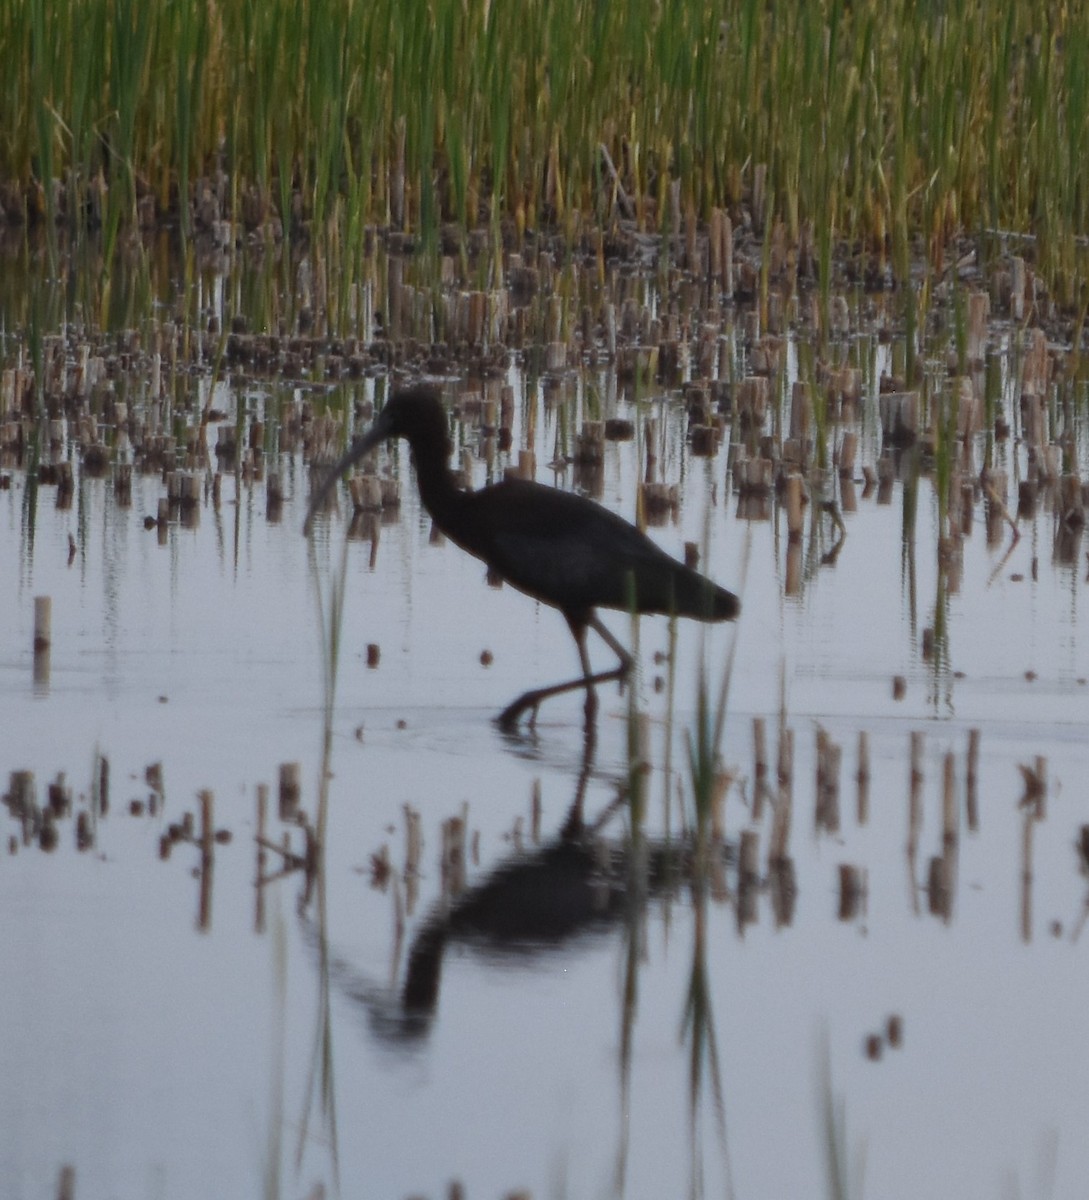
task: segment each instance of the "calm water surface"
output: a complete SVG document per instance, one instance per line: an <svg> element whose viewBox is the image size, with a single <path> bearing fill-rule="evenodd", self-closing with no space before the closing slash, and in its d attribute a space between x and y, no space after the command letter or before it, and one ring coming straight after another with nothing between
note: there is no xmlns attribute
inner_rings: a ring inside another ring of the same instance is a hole
<svg viewBox="0 0 1089 1200"><path fill-rule="evenodd" d="M63 1163L75 1166L78 1197L305 1196L316 1183L355 1196L442 1196L459 1179L467 1197L532 1196L1077 1196L1089 1170L1089 1085L1078 1048L1088 1040L1086 942L1077 936L1088 899L1075 848L1087 811L1085 559L1056 563L1047 510L988 546L979 501L957 592L939 598L933 487L921 481L913 528L898 481L887 504L859 497L835 564L819 565L834 539L827 522L805 536L801 588L789 596L785 526L739 520L723 451L709 461L688 456L676 403L651 405L667 423L660 477L682 484L680 516L651 533L672 553L697 540L708 572L743 595L737 628L678 628L674 712L655 686L669 623L645 618L638 629L638 707L646 716L646 854L677 845L690 803L684 732L693 727L700 662L716 690L736 642L723 757L736 776L724 806L730 858L702 901L683 880L617 890L594 921L573 915L563 932L526 937L523 905L499 893L507 937L475 935L457 917L497 871L518 862L523 880L546 861L579 790L585 752L578 696L545 706L536 737L503 738L490 719L518 691L572 673L578 661L561 617L510 590L487 587L481 564L430 538L404 448L384 452L404 481L400 518L383 525L378 545L350 543L323 893L306 898L299 873L255 891L256 786L271 785L270 837L280 839L275 790L279 763L300 763L304 808L315 811L323 730L318 591L327 597L345 535L344 509L320 521L310 546L300 533L308 486L298 458L281 463L287 497L279 523L266 519L263 491L224 480L220 510L202 500L194 527L143 528L163 492L158 476L134 478L132 508L118 508L109 481L80 477L68 511L40 488L31 527L23 472L0 495L0 769L35 771L39 796L61 770L87 808L96 752L110 760L109 813L98 818L94 850L77 853L70 819L53 854L28 846L1 853L0 1194L50 1197ZM743 922L732 849L742 829L759 828L763 872L770 818L753 825L752 717L766 717L772 757L780 706L796 738L792 852L798 893L787 920L764 888ZM607 690L582 803L622 880L637 881L629 809L613 807L627 771L627 697ZM212 789L216 823L234 836L214 849L207 925L200 929L200 850L182 842L161 862L160 835ZM926 888L931 858L942 855L942 761L954 752L958 819L948 914L932 913ZM814 830L816 729L842 747L840 832ZM641 465L635 443L608 445L600 499L631 518ZM538 478L571 486L547 468L558 433L556 410L514 369L521 422L538 405ZM442 823L467 817L466 888L459 902L443 896ZM1047 817L1031 825L1031 889L1025 898L1025 766L1046 757ZM917 859L908 862L909 735L925 735ZM45 679L31 653L34 596L53 597L53 645ZM966 752L970 728L981 730L977 831L964 823ZM851 920L837 920L841 863L864 872L866 898ZM859 824L854 780L859 732L870 737L870 814ZM938 605L947 605L947 659L936 668L919 650ZM157 816L129 812L159 761L166 793ZM406 805L420 816L419 876L405 880ZM426 963L427 998L405 1009L406 979ZM877 442L869 409L860 462L872 466ZM393 877L375 878L371 858L386 845ZM609 627L629 641L629 619L610 613ZM884 1036L890 1016L903 1025L899 1047ZM610 391L620 415L647 415ZM379 666L366 668L366 644L380 646Z"/></svg>

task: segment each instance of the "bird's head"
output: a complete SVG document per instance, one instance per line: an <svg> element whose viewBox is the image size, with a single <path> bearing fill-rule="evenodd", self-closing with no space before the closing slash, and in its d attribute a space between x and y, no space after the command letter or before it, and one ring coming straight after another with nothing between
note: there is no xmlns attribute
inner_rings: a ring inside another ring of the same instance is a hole
<svg viewBox="0 0 1089 1200"><path fill-rule="evenodd" d="M394 393L384 407L377 415L370 431L364 436L363 441L370 447L382 440L403 437L414 446L425 443L436 443L444 447L449 443L446 413L436 393L428 387L415 387Z"/></svg>
<svg viewBox="0 0 1089 1200"><path fill-rule="evenodd" d="M416 451L422 446L438 446L445 457L449 442L445 411L436 393L427 387L419 386L394 393L378 414L367 433L354 441L342 458L332 467L312 496L302 532L308 536L314 516L341 476L376 446L386 440L405 438Z"/></svg>

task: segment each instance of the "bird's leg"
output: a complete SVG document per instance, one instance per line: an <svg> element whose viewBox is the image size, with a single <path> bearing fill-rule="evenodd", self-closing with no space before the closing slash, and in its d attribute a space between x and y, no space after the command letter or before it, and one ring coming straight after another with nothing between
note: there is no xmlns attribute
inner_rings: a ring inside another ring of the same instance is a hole
<svg viewBox="0 0 1089 1200"><path fill-rule="evenodd" d="M597 698L593 680L593 674L586 645L586 624L581 622L577 623L568 618L568 622L576 641L583 673L583 680L586 691L584 709L586 728L590 729L596 721L597 707Z"/></svg>
<svg viewBox="0 0 1089 1200"><path fill-rule="evenodd" d="M586 623L595 630L617 655L620 664L616 670L608 675L623 681L630 672L634 664L634 660L628 651L623 647L593 612Z"/></svg>
<svg viewBox="0 0 1089 1200"><path fill-rule="evenodd" d="M499 714L496 721L502 729L513 730L522 714L532 709L534 720L540 703L550 697L580 688L586 688L585 716L588 723L593 723L597 709L596 684L627 679L633 664L632 658L593 612L584 618L565 615L578 647L583 673L582 677L550 686L529 691L518 697ZM609 671L593 673L585 644L587 627L592 627L614 651L620 661L617 667Z"/></svg>

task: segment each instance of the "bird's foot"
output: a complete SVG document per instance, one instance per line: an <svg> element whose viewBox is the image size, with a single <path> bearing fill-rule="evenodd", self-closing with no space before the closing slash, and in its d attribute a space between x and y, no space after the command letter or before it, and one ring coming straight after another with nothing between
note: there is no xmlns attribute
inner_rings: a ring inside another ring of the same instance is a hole
<svg viewBox="0 0 1089 1200"><path fill-rule="evenodd" d="M540 700L534 697L530 692L510 703L495 719L498 726L505 733L516 733L520 720L525 712L530 711L528 726L531 730L535 729Z"/></svg>
<svg viewBox="0 0 1089 1200"><path fill-rule="evenodd" d="M503 732L515 732L523 713L530 713L528 725L531 730L535 730L539 707L542 702L554 696L582 688L586 689L586 699L584 709L587 721L592 722L596 718L598 701L594 687L594 683L621 678L621 671L613 671L529 691L518 697L496 717L496 723Z"/></svg>
<svg viewBox="0 0 1089 1200"><path fill-rule="evenodd" d="M520 715L517 711L512 713L509 707L496 716L495 723L501 731L508 734L517 732L518 721Z"/></svg>

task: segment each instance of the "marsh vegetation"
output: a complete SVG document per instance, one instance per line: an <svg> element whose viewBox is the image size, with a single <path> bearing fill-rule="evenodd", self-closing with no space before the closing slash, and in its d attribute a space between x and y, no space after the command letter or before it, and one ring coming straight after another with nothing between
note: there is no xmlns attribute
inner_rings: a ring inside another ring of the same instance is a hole
<svg viewBox="0 0 1089 1200"><path fill-rule="evenodd" d="M5 129L0 139L0 680L6 1036L0 1038L0 1189L7 1195L435 1195L776 1195L1075 1194L1088 1165L1079 1121L1089 1097L1069 1050L1086 1039L1082 950L1089 829L1077 788L1085 770L1087 395L1083 358L1089 22L1069 8L848 4L481 4L0 3ZM403 447L370 460L301 537L311 490L398 385L422 379L444 397L457 476L469 488L515 474L594 497L742 597L737 631L610 616L639 669L585 727L580 696L557 697L534 731L503 736L489 719L508 696L566 674L571 643L559 616L487 581L480 566L434 536Z"/></svg>

